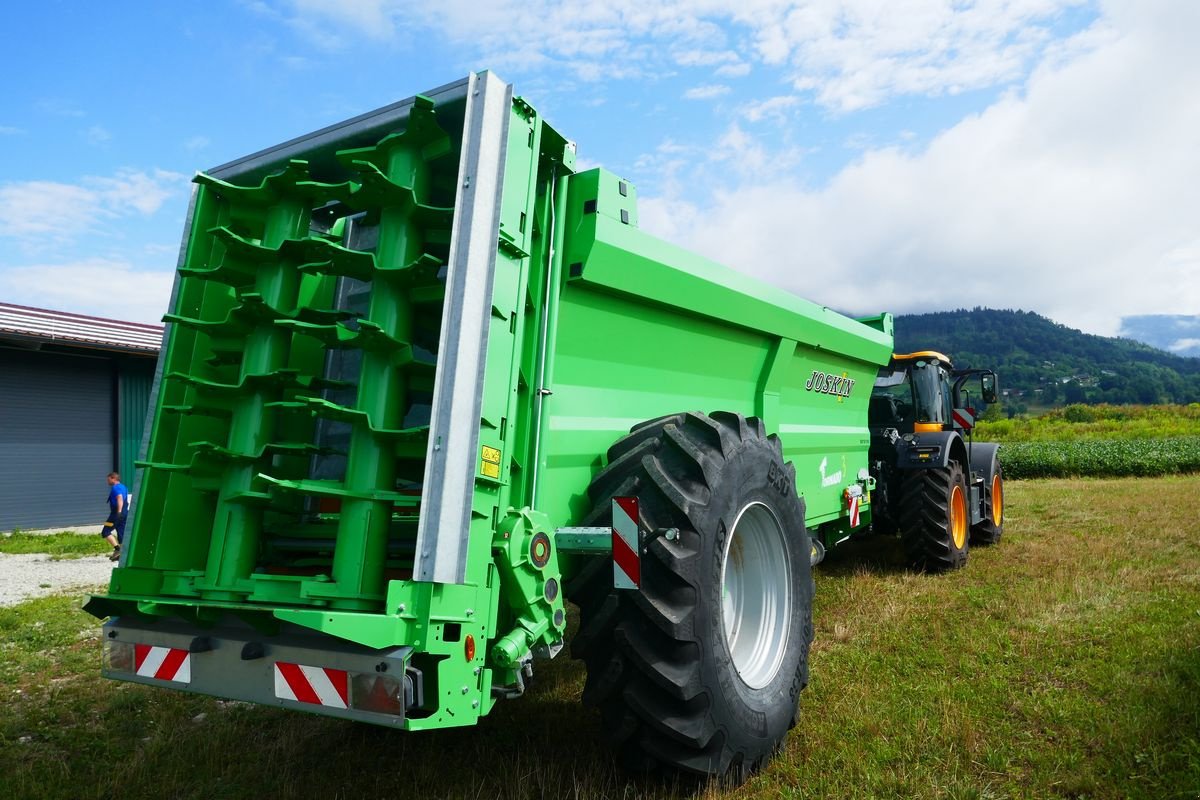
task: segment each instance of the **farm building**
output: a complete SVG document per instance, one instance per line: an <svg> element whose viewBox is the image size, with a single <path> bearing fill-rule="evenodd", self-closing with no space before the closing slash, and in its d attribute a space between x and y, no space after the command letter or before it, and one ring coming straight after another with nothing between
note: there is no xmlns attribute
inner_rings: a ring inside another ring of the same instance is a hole
<svg viewBox="0 0 1200 800"><path fill-rule="evenodd" d="M99 523L107 515L105 474L117 469L131 489L163 330L161 325L135 323L0 303L0 453L0 531Z"/></svg>

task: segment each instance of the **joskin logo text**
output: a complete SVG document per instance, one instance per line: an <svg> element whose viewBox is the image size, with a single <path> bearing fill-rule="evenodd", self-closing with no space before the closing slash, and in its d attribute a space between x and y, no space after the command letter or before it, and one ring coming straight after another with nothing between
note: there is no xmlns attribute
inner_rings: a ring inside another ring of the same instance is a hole
<svg viewBox="0 0 1200 800"><path fill-rule="evenodd" d="M849 397L856 381L843 376L838 376L815 370L804 386L806 390L843 397Z"/></svg>

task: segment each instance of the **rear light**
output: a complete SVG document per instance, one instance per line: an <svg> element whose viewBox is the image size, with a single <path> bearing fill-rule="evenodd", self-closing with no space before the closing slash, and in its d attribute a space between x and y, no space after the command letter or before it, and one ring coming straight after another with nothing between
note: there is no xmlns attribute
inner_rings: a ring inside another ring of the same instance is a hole
<svg viewBox="0 0 1200 800"><path fill-rule="evenodd" d="M404 676L395 676L382 673L351 673L350 707L356 710L400 716L404 715L406 703L406 689Z"/></svg>
<svg viewBox="0 0 1200 800"><path fill-rule="evenodd" d="M476 653L476 647L473 635L467 634L465 638L464 651L465 659L469 662L474 660Z"/></svg>
<svg viewBox="0 0 1200 800"><path fill-rule="evenodd" d="M103 668L107 671L117 673L126 673L131 674L135 672L135 653L133 644L112 639L105 639L103 649Z"/></svg>
<svg viewBox="0 0 1200 800"><path fill-rule="evenodd" d="M187 649L139 643L122 642L106 638L103 648L103 665L108 674L124 674L164 681L186 684L191 683L191 655Z"/></svg>

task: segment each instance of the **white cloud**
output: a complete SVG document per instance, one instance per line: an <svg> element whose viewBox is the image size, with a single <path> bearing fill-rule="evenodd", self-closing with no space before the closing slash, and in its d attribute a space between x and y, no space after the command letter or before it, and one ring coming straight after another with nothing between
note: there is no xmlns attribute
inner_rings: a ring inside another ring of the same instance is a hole
<svg viewBox="0 0 1200 800"><path fill-rule="evenodd" d="M41 237L59 241L70 240L94 230L99 221L137 214L150 215L156 212L168 198L184 189L185 176L164 170L144 171L123 170L110 177L89 176L74 184L46 181L29 181L0 184L0 237L11 237L32 242Z"/></svg>
<svg viewBox="0 0 1200 800"><path fill-rule="evenodd" d="M715 84L711 84L693 87L684 92L683 98L690 100L705 100L717 98L730 92L730 87L725 85Z"/></svg>
<svg viewBox="0 0 1200 800"><path fill-rule="evenodd" d="M88 143L92 145L101 145L109 142L112 138L112 134L105 127L98 125L91 125L83 134Z"/></svg>
<svg viewBox="0 0 1200 800"><path fill-rule="evenodd" d="M731 50L717 51L711 50L691 49L678 51L673 54L673 59L676 64L687 67L700 67L724 65L729 66L736 66L741 62L738 54Z"/></svg>
<svg viewBox="0 0 1200 800"><path fill-rule="evenodd" d="M149 256L154 256L156 261L161 260L163 256L168 256L173 260L178 254L181 246L177 243L167 244L155 243L148 243L141 248L145 254Z"/></svg>
<svg viewBox="0 0 1200 800"><path fill-rule="evenodd" d="M772 97L762 101L753 101L744 105L742 112L746 119L751 122L758 122L764 119L773 118L777 120L782 120L788 111L794 108L799 102L799 98L793 95L784 95Z"/></svg>
<svg viewBox="0 0 1200 800"><path fill-rule="evenodd" d="M100 215L99 200L94 192L81 186L47 181L30 181L0 185L0 236L25 236L55 233L66 228L83 228L88 226Z"/></svg>
<svg viewBox="0 0 1200 800"><path fill-rule="evenodd" d="M684 191L642 201L641 224L697 250L823 304L855 312L924 310L979 305L1028 308L1096 333L1116 334L1120 317L1145 313L1194 313L1200 306L1200 241L1196 233L1195 209L1200 208L1200 148L1195 147L1195 131L1200 129L1200 66L1193 45L1200 32L1200 5L1114 0L1104 5L1105 19L1038 68L1022 88L940 134L922 152L872 148L821 188L807 188L785 174L775 178L754 176L720 186L706 201ZM773 154L758 154L740 129L741 147L770 164ZM722 143L738 142L727 130Z"/></svg>
<svg viewBox="0 0 1200 800"><path fill-rule="evenodd" d="M715 73L719 77L743 77L747 75L751 72L752 68L749 63L742 62L735 64L727 64L718 68Z"/></svg>
<svg viewBox="0 0 1200 800"><path fill-rule="evenodd" d="M323 0L292 0L291 4L295 12L294 21L305 34L316 35L329 46L339 46L341 39L327 32L322 35L315 29L319 25L328 29L327 19L330 15L339 20L343 27L373 39L388 39L396 34L394 20L405 3L395 3L384 0L340 0L335 5Z"/></svg>
<svg viewBox="0 0 1200 800"><path fill-rule="evenodd" d="M211 144L211 140L207 137L202 135L196 135L189 138L182 143L185 150L192 151L197 151L205 149Z"/></svg>
<svg viewBox="0 0 1200 800"><path fill-rule="evenodd" d="M125 261L97 258L72 262L31 264L8 268L0 272L0 295L6 302L140 322L158 322L167 309L173 280L172 271L139 269Z"/></svg>
<svg viewBox="0 0 1200 800"><path fill-rule="evenodd" d="M0 135L20 135L26 132L24 129L12 126L0 126Z"/></svg>
<svg viewBox="0 0 1200 800"><path fill-rule="evenodd" d="M78 118L85 116L85 112L73 103L61 98L43 98L37 102L36 106L41 112L57 116Z"/></svg>
<svg viewBox="0 0 1200 800"><path fill-rule="evenodd" d="M821 0L800 4L787 0L665 0L653 4L637 0L612 0L603 4L565 4L548 0L500 0L483 4L470 0L354 0L333 4L318 0L281 0L263 10L267 17L281 18L321 48L342 49L361 41L408 43L422 31L436 31L470 55L465 60L519 71L566 72L584 81L663 76L679 68L714 68L721 78L747 75L755 61L785 75L796 92L809 95L825 107L845 111L876 105L896 95L940 95L1005 84L1023 77L1038 57L1055 45L1050 29L1063 9L1087 4L1089 0Z"/></svg>
<svg viewBox="0 0 1200 800"><path fill-rule="evenodd" d="M1085 5L1085 0L1005 0L954 2L860 0L856 2L815 2L799 5L783 0L761 0L740 5L734 19L750 29L756 55L765 63L786 70L798 92L812 92L819 104L844 112L877 105L892 96L951 94L1008 83L1022 77L1033 62L1054 41L1049 29L1060 12L1069 7Z"/></svg>
<svg viewBox="0 0 1200 800"><path fill-rule="evenodd" d="M1179 353L1200 348L1200 338L1184 338L1175 341L1170 345L1168 349L1173 352Z"/></svg>

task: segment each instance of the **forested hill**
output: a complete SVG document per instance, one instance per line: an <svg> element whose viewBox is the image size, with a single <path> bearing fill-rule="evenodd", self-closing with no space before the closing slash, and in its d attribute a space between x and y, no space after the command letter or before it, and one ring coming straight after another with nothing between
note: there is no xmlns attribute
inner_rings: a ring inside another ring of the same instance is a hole
<svg viewBox="0 0 1200 800"><path fill-rule="evenodd" d="M1147 403L1200 403L1200 359L1180 357L1128 339L1095 336L1067 327L1032 312L979 308L896 316L896 353L932 349L948 354L958 367L991 367L997 371L1002 389L1009 391L1010 405L1023 404L1053 405L1072 402Z"/></svg>

